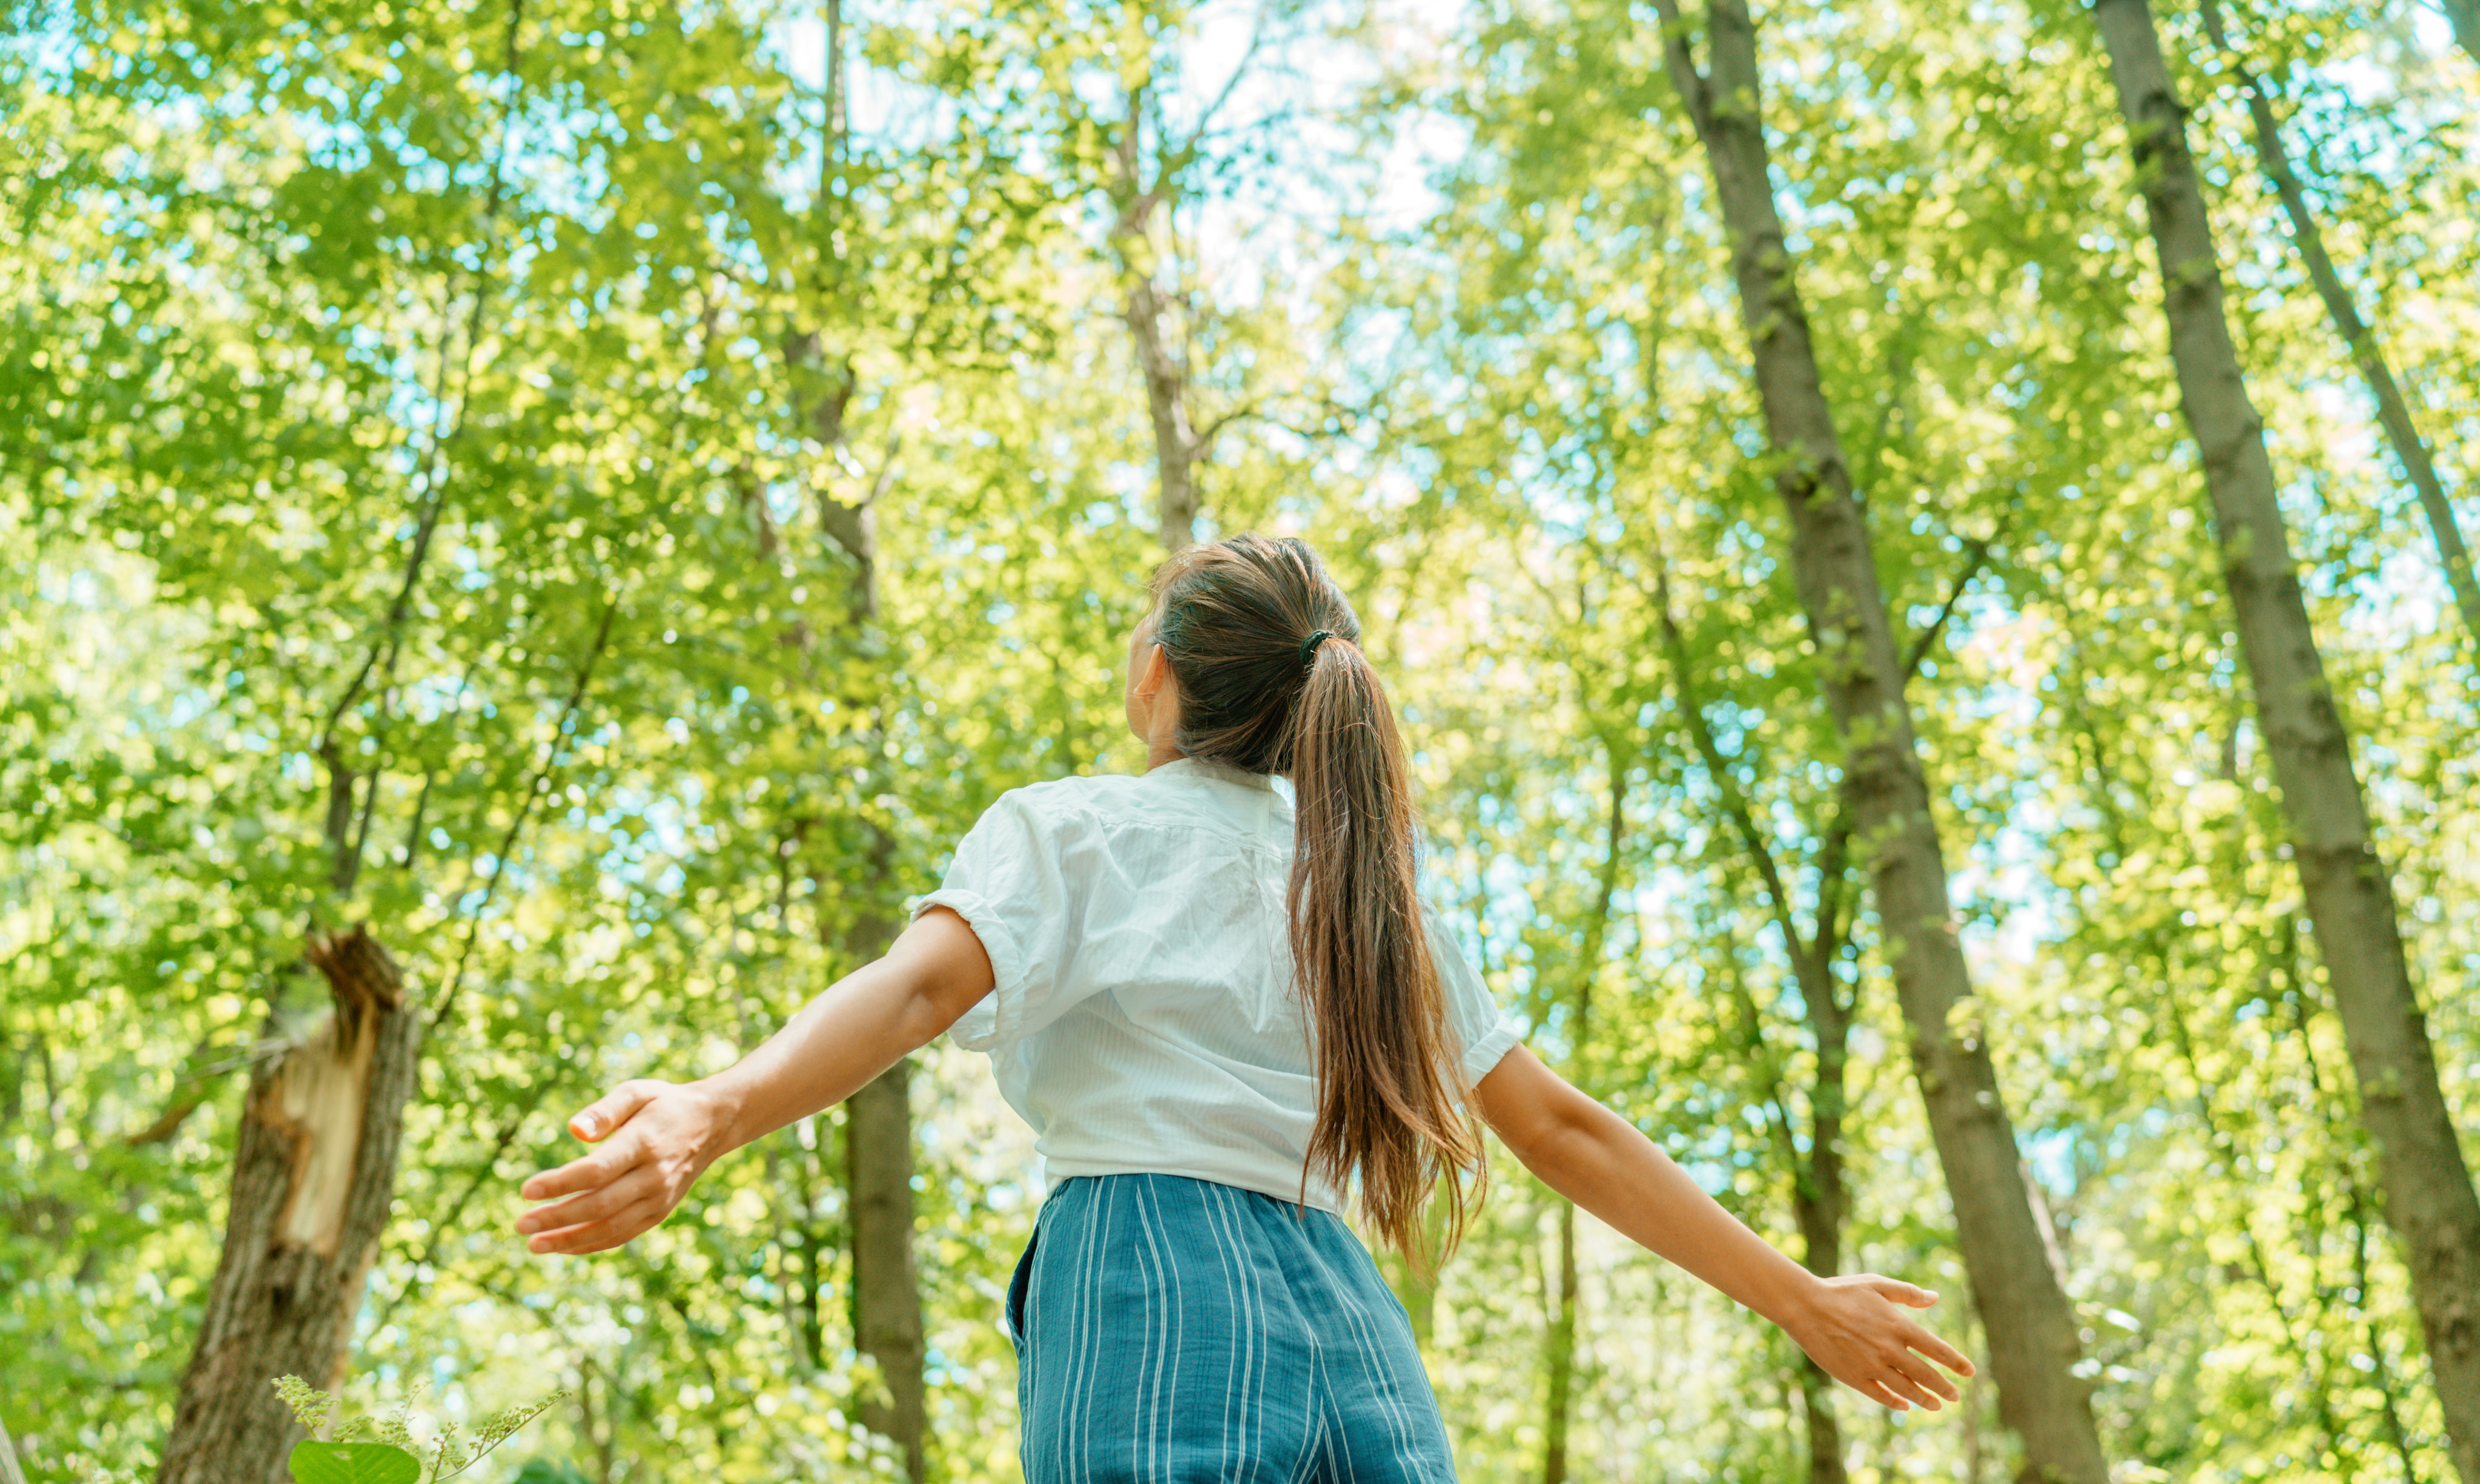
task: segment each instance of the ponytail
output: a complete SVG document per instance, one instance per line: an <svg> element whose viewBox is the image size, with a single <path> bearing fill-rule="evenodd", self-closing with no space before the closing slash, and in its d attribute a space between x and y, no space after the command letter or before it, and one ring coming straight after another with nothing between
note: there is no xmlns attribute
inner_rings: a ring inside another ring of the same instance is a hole
<svg viewBox="0 0 2480 1484"><path fill-rule="evenodd" d="M1421 1267L1444 1255L1461 1237L1485 1164L1450 1034L1442 985L1427 941L1416 888L1416 818L1404 749L1383 688L1359 646L1357 618L1305 543L1245 536L1181 553L1156 576L1157 631L1181 692L1180 747L1185 754L1254 772L1288 772L1296 800L1296 848L1287 897L1289 949L1315 1039L1316 1114L1305 1170L1347 1189L1357 1177L1359 1213L1370 1231ZM1421 1212L1434 1190L1451 1203L1439 1251L1427 1251Z"/></svg>

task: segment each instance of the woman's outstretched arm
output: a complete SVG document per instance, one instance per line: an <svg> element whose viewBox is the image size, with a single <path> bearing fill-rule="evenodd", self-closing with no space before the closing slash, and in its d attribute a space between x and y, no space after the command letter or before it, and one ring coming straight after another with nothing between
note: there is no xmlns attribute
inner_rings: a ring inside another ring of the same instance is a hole
<svg viewBox="0 0 2480 1484"><path fill-rule="evenodd" d="M1821 1280L1787 1257L1732 1216L1634 1126L1563 1080L1520 1046L1479 1084L1476 1093L1484 1117L1516 1157L1550 1187L1623 1234L1780 1326L1829 1373L1873 1399L1900 1411L1915 1403L1933 1410L1959 1394L1932 1362L1968 1376L1975 1369L1967 1357L1913 1321L1899 1305L1925 1309L1936 1295L1908 1284L1870 1274Z"/></svg>
<svg viewBox="0 0 2480 1484"><path fill-rule="evenodd" d="M817 996L768 1040L723 1073L684 1086L644 1079L625 1083L569 1121L572 1134L602 1147L565 1166L534 1175L521 1189L526 1199L557 1201L528 1212L515 1223L534 1253L586 1253L617 1247L659 1222L676 1207L694 1179L718 1157L794 1120L847 1098L905 1056L933 1039L993 990L994 973L980 941L962 917L943 906L917 918L883 958L851 973Z"/></svg>

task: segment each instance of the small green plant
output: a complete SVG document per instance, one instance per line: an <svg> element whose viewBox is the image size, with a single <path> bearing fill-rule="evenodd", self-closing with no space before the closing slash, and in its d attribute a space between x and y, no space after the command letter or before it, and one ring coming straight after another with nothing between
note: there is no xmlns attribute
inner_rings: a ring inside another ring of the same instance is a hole
<svg viewBox="0 0 2480 1484"><path fill-rule="evenodd" d="M338 1411L339 1398L288 1374L271 1383L312 1438L296 1446L288 1462L297 1484L439 1484L472 1468L528 1422L569 1394L562 1389L532 1404L512 1406L484 1418L475 1428L471 1447L457 1439L453 1426L444 1426L426 1457L411 1436L412 1395L380 1418L361 1417L344 1424L323 1442L319 1435Z"/></svg>

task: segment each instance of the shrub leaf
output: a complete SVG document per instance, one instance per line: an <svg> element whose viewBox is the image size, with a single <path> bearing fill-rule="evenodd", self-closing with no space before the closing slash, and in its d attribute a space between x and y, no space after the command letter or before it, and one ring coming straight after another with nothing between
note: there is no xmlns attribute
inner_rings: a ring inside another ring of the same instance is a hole
<svg viewBox="0 0 2480 1484"><path fill-rule="evenodd" d="M402 1448L381 1444L334 1444L306 1441L296 1446L290 1456L290 1467L297 1484L418 1484L421 1472L420 1462Z"/></svg>

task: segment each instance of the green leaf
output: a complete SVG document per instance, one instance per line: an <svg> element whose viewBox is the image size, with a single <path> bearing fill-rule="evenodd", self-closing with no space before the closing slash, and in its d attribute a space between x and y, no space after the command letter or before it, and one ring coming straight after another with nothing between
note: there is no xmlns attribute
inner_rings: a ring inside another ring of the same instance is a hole
<svg viewBox="0 0 2480 1484"><path fill-rule="evenodd" d="M418 1484L421 1469L415 1456L396 1446L378 1444L330 1444L307 1441L297 1446L290 1456L290 1466L297 1484Z"/></svg>

